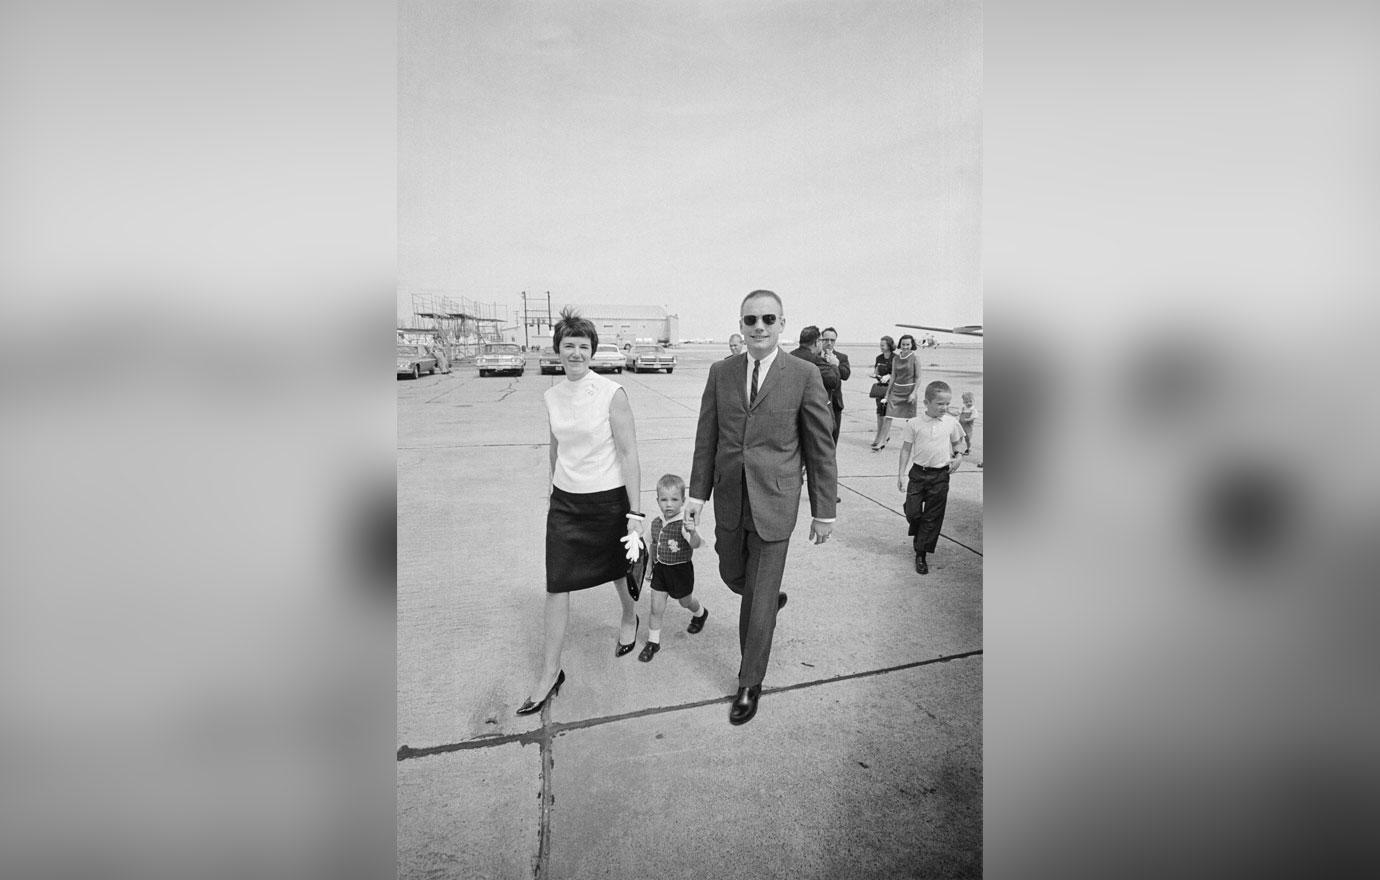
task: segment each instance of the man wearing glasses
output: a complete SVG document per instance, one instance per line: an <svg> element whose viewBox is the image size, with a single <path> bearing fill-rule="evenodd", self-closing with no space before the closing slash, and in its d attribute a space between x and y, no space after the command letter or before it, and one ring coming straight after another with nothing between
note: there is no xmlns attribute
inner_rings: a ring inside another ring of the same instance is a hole
<svg viewBox="0 0 1380 880"><path fill-rule="evenodd" d="M713 494L716 544L721 577L732 591L742 596L739 625L741 660L737 693L729 713L730 724L744 724L755 715L768 661L778 611L786 604L787 595L780 590L789 540L796 523L802 484L802 463L807 474L811 515L810 540L817 545L829 540L835 515L837 477L832 414L820 372L813 364L788 355L777 346L785 324L781 298L770 290L756 290L746 296L740 307L740 325L747 351L712 364L702 398L685 518L699 529L703 505Z"/></svg>
<svg viewBox="0 0 1380 880"><path fill-rule="evenodd" d="M840 383L849 379L852 374L848 356L835 350L838 337L837 329L827 326L821 333L823 348L821 355L824 361L834 367L838 372ZM833 437L837 446L841 423L841 416L844 406L841 384L828 388L834 418Z"/></svg>

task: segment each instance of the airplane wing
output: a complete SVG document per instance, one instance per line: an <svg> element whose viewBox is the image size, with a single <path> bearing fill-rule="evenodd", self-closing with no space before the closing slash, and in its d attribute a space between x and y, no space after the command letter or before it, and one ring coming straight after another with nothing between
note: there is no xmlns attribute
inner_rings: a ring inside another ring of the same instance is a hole
<svg viewBox="0 0 1380 880"><path fill-rule="evenodd" d="M934 327L930 326L898 323L896 326L905 328L918 329L962 335L967 335L983 337L983 325L979 324L975 325L967 325L951 328Z"/></svg>

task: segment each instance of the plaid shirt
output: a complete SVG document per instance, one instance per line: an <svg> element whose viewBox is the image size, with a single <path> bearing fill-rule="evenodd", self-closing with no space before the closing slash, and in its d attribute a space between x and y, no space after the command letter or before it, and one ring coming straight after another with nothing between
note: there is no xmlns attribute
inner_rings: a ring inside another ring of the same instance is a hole
<svg viewBox="0 0 1380 880"><path fill-rule="evenodd" d="M682 515L677 515L665 524L660 517L654 518L651 528L651 555L654 562L662 564L679 564L691 561L693 549L684 535Z"/></svg>

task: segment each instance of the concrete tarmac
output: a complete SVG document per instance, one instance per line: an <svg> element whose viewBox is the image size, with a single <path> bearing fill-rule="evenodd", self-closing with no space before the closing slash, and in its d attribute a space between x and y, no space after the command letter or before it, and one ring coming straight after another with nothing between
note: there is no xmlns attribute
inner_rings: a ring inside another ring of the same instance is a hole
<svg viewBox="0 0 1380 880"><path fill-rule="evenodd" d="M876 409L866 394L874 348L844 346L853 362L838 453L841 497L833 538L821 547L810 544L805 496L782 583L791 600L780 615L758 714L743 727L726 720L736 684L738 599L718 578L710 504L705 546L695 552L696 594L711 612L703 632L688 635L689 612L668 602L659 654L648 664L632 653L615 659L620 604L609 585L574 593L563 664L568 680L538 716L515 716L541 666L548 433L541 393L564 376L540 376L532 353L525 376L479 378L472 364L456 363L451 374L398 380L397 845L400 878L888 878L974 877L982 875L982 469L981 427L969 459L953 477L941 544L927 576L916 575L896 480L900 429L882 453L870 452ZM642 469L642 510L653 512L655 480L668 471L689 478L699 402L710 363L728 353L723 345L680 347L675 373L611 375L626 388L634 411ZM981 348L921 350L921 382L945 378L956 392L982 389ZM643 590L637 648L646 640L649 590Z"/></svg>

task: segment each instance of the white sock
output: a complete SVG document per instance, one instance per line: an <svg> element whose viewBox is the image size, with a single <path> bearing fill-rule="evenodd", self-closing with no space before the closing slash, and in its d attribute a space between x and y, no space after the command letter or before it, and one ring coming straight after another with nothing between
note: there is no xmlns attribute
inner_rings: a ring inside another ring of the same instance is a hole
<svg viewBox="0 0 1380 880"><path fill-rule="evenodd" d="M707 606L702 603L701 602L699 612L692 612L692 618L698 618L702 616L707 613Z"/></svg>
<svg viewBox="0 0 1380 880"><path fill-rule="evenodd" d="M649 629L648 634L647 641L657 643L659 644L660 638L660 629Z"/></svg>

